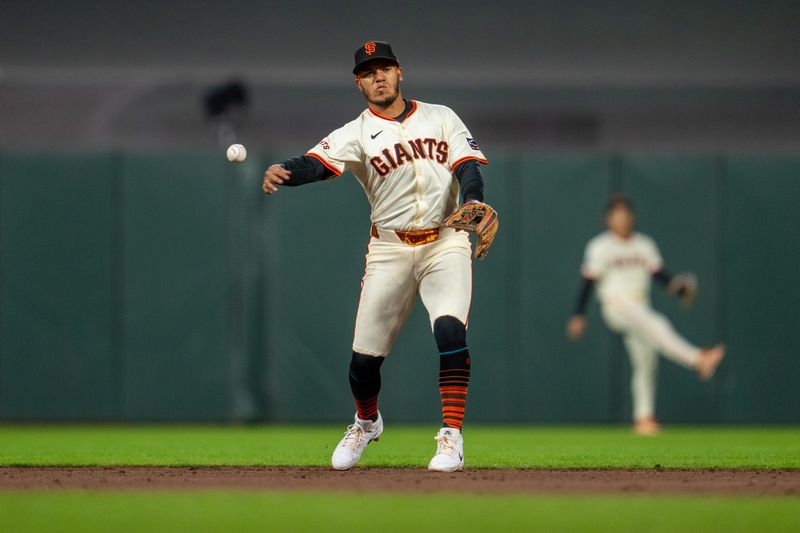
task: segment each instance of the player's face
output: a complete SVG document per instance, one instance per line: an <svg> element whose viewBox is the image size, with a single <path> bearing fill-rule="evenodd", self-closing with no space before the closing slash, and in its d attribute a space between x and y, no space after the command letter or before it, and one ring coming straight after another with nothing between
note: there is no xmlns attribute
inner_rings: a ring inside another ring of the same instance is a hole
<svg viewBox="0 0 800 533"><path fill-rule="evenodd" d="M356 85L359 90L370 103L381 107L387 107L397 100L400 96L400 83L403 79L402 68L393 63L386 61L377 61L367 64L363 70L359 71L356 77Z"/></svg>
<svg viewBox="0 0 800 533"><path fill-rule="evenodd" d="M612 209L607 215L606 221L608 227L611 232L622 237L627 237L632 234L635 226L635 216L630 210L623 206L619 206Z"/></svg>

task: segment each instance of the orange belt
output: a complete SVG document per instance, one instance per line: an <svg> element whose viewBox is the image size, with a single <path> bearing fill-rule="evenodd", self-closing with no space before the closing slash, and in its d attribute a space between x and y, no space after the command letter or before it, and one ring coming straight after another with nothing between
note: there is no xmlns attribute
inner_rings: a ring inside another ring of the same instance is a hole
<svg viewBox="0 0 800 533"><path fill-rule="evenodd" d="M394 230L395 233L400 240L405 244L415 246L426 244L436 241L438 239L440 232L440 228L436 228L413 231L408 231ZM377 228L373 223L371 230L371 235L376 238L380 238Z"/></svg>

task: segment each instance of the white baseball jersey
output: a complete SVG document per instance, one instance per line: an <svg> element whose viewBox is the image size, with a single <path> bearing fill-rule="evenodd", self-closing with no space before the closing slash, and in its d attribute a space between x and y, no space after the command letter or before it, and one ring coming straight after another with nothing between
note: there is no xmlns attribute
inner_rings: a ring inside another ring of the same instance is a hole
<svg viewBox="0 0 800 533"><path fill-rule="evenodd" d="M640 233L635 233L628 239L620 238L608 230L590 240L587 245L581 270L584 277L596 280L598 293L601 303L607 304L610 298L619 297L633 298L642 301L649 301L652 274L662 269L662 258L653 239Z"/></svg>
<svg viewBox="0 0 800 533"><path fill-rule="evenodd" d="M328 135L306 154L314 157L337 176L348 170L352 172L362 186L372 207L371 222L382 229L409 231L436 228L455 210L459 203L459 187L452 171L461 163L472 158L486 165L487 161L464 124L452 110L444 106L411 101L412 108L402 123L366 109L359 117Z"/></svg>

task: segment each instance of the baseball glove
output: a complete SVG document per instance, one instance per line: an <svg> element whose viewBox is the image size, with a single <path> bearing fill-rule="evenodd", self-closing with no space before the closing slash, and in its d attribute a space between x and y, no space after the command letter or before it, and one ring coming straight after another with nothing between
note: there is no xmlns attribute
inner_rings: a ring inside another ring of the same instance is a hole
<svg viewBox="0 0 800 533"><path fill-rule="evenodd" d="M474 253L474 257L478 259L484 258L493 242L499 227L498 214L487 204L475 201L468 201L444 221L445 226L470 232L478 235Z"/></svg>
<svg viewBox="0 0 800 533"><path fill-rule="evenodd" d="M697 293L698 287L697 277L692 273L679 273L672 277L667 287L668 292L672 294L677 294L681 301L682 307L688 309L693 303Z"/></svg>

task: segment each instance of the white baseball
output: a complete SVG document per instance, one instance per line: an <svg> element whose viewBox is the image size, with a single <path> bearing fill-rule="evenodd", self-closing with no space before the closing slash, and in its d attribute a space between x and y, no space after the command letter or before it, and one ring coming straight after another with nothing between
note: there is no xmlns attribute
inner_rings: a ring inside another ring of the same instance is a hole
<svg viewBox="0 0 800 533"><path fill-rule="evenodd" d="M240 144L234 144L229 146L226 153L227 159L231 162L241 162L245 160L247 156L247 152L244 146Z"/></svg>

